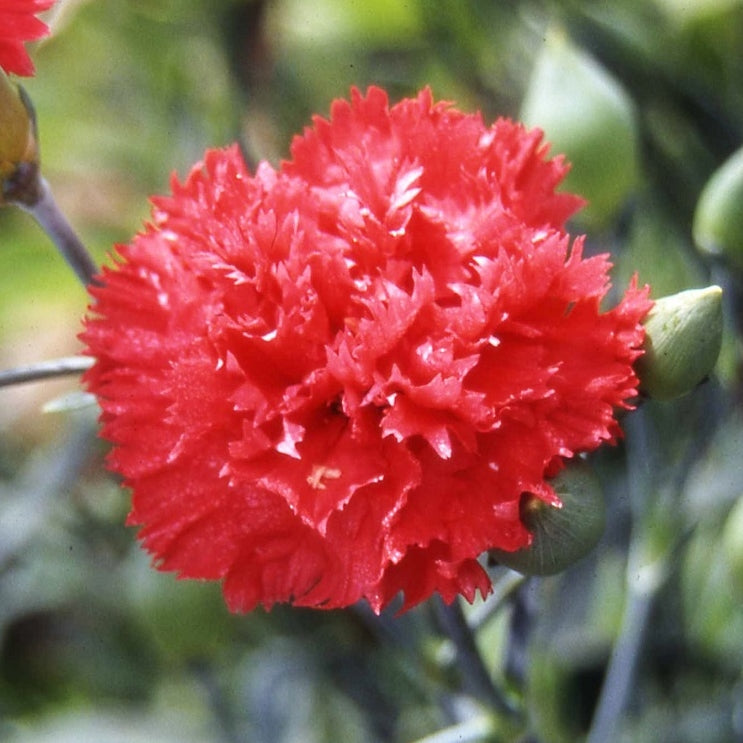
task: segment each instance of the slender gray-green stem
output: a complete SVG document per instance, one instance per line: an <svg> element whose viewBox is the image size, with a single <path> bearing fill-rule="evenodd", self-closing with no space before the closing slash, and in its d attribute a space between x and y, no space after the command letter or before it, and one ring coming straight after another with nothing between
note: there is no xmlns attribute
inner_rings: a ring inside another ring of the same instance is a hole
<svg viewBox="0 0 743 743"><path fill-rule="evenodd" d="M94 362L93 358L82 356L70 356L16 367L0 371L0 387L37 381L56 377L80 374L90 368Z"/></svg>
<svg viewBox="0 0 743 743"><path fill-rule="evenodd" d="M651 585L645 585L641 577L636 577L640 585L629 588L627 595L619 636L615 644L608 666L599 701L586 743L608 743L616 739L619 722L625 709L632 687L638 660L640 655L646 626L656 593L657 584L654 580Z"/></svg>
<svg viewBox="0 0 743 743"><path fill-rule="evenodd" d="M653 506L658 498L655 477L657 453L652 444L646 410L640 409L626 420L628 473L627 487L632 518L632 532L625 575L625 604L618 636L610 657L605 677L586 743L608 743L616 739L619 726L631 694L647 624L654 601L667 576L667 559L663 549L652 549L648 525Z"/></svg>
<svg viewBox="0 0 743 743"><path fill-rule="evenodd" d="M31 214L52 240L57 248L85 287L97 283L94 277L98 272L98 268L87 250L78 237L57 204L47 181L43 177L38 176L39 197L31 201L15 201L19 206Z"/></svg>
<svg viewBox="0 0 743 743"><path fill-rule="evenodd" d="M476 644L474 636L458 600L448 605L437 597L435 603L439 620L444 630L456 648L457 661L465 683L473 695L499 713L511 717L518 716L518 711L514 706L497 687L484 663Z"/></svg>
<svg viewBox="0 0 743 743"><path fill-rule="evenodd" d="M229 700L217 676L217 672L212 663L202 659L193 659L188 664L189 669L194 677L205 691L207 701L219 730L220 738L226 743L241 743L245 740L240 733L239 726Z"/></svg>

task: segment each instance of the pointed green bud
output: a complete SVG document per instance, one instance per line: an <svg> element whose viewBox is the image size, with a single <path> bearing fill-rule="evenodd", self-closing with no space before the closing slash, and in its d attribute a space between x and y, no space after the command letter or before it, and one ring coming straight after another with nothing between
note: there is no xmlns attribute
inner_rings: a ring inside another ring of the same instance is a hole
<svg viewBox="0 0 743 743"><path fill-rule="evenodd" d="M490 550L488 555L498 562L526 575L552 575L569 567L587 555L596 545L600 539L605 525L605 504L600 484L588 465L579 461L572 461L551 483L562 503L561 507L552 506L529 493L522 495L521 516L523 522L532 534L532 542L529 547L513 552Z"/></svg>
<svg viewBox="0 0 743 743"><path fill-rule="evenodd" d="M589 205L576 217L592 227L604 227L616 214L637 182L638 166L638 138L635 112L631 99L618 82L593 58L570 43L563 33L551 32L535 65L523 102L520 117L525 124L542 128L551 146L551 154L563 153L573 166L565 181L565 189L585 197Z"/></svg>
<svg viewBox="0 0 743 743"><path fill-rule="evenodd" d="M743 146L727 160L711 177L703 190L696 207L693 225L693 237L699 249L711 255L722 256L738 268L743 270Z"/></svg>
<svg viewBox="0 0 743 743"><path fill-rule="evenodd" d="M721 349L723 320L722 313L722 289L716 285L702 289L686 291L658 299L644 321L646 332L643 355L636 364L636 370L640 380L640 390L650 397L661 400L669 400L691 391L709 375L714 367Z"/></svg>

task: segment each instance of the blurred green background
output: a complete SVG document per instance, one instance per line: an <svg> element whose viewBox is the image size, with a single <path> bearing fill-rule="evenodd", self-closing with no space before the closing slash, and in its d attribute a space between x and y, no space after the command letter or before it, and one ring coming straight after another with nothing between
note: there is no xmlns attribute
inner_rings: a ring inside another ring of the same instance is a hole
<svg viewBox="0 0 743 743"><path fill-rule="evenodd" d="M250 163L287 157L291 138L353 85L382 84L394 101L430 84L435 95L491 119L505 114L545 128L554 148L575 162L568 185L591 202L573 228L587 234L591 252L613 252L616 284L622 288L636 270L656 296L716 282L725 288L726 337L713 379L677 403L648 403L626 419L626 442L595 458L609 501L609 529L595 554L561 576L527 583L500 604L466 608L487 668L523 712L516 722L491 714L458 661L435 601L401 617L372 618L364 609L323 613L281 608L237 618L226 613L216 586L179 582L150 570L131 530L123 527L128 497L103 470L104 445L95 439L95 407L43 413L43 405L79 388L75 379L0 389L0 740L108 743L414 741L450 728L433 740L576 741L587 735L613 646L636 661L636 674L613 741L721 742L743 740L743 433L740 367L740 295L743 263L743 167L733 172L702 208L697 205L712 177L743 143L743 3L738 0L529 1L467 0L61 0L49 16L53 35L34 50L37 77L22 82L36 105L44 171L61 206L97 259L103 261L112 244L129 240L148 216L148 195L166 191L172 171L183 176L206 149L239 140ZM76 352L86 294L30 217L11 208L0 210L0 368ZM498 587L514 587L513 575L504 574Z"/></svg>

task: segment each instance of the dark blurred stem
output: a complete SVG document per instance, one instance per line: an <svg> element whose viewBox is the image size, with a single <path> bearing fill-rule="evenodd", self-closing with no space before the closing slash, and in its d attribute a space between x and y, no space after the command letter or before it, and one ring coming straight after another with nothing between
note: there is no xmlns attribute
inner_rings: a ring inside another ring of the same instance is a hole
<svg viewBox="0 0 743 743"><path fill-rule="evenodd" d="M628 593L619 637L614 647L591 728L585 743L606 743L617 739L618 725L627 704L642 646L644 632L656 592L655 590L631 590Z"/></svg>
<svg viewBox="0 0 743 743"><path fill-rule="evenodd" d="M441 626L455 646L457 653L457 660L465 683L473 695L499 713L511 717L518 716L518 710L512 705L495 685L492 678L485 665L476 645L474 636L457 599L448 606L437 596L435 604Z"/></svg>
<svg viewBox="0 0 743 743"><path fill-rule="evenodd" d="M226 743L243 743L243 738L239 733L237 724L231 709L229 701L226 697L217 677L217 673L210 663L204 660L189 660L188 667L193 675L205 691L209 706L220 731L222 740Z"/></svg>
<svg viewBox="0 0 743 743"><path fill-rule="evenodd" d="M72 356L20 366L5 370L0 370L0 387L37 381L45 379L63 376L80 374L91 367L94 360L88 357L80 356Z"/></svg>
<svg viewBox="0 0 743 743"><path fill-rule="evenodd" d="M652 522L651 508L658 500L653 473L659 470L656 459L657 455L650 432L647 410L641 407L627 418L624 426L627 439L628 492L633 521L633 531L630 542L625 581L625 605L618 636L613 649L586 743L604 743L616 740L619 726L630 696L638 662L642 648L645 629L654 600L665 578L666 564L662 550L649 550L652 539L646 525ZM649 559L651 554L656 554L655 560Z"/></svg>
<svg viewBox="0 0 743 743"><path fill-rule="evenodd" d="M98 272L98 268L88 252L57 205L47 181L39 176L39 198L31 203L15 202L22 208L31 214L52 240L57 248L73 270L84 287L97 283L94 278Z"/></svg>

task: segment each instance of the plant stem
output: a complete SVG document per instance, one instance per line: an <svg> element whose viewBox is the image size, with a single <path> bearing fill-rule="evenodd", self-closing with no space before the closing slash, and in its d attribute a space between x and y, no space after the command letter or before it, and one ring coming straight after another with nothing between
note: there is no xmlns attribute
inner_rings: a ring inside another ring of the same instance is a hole
<svg viewBox="0 0 743 743"><path fill-rule="evenodd" d="M513 718L518 715L518 710L510 703L496 686L481 657L471 630L457 599L447 606L438 596L435 603L439 620L444 630L455 646L457 653L457 660L465 682L469 687L472 694L499 713Z"/></svg>
<svg viewBox="0 0 743 743"><path fill-rule="evenodd" d="M15 201L19 206L31 214L52 240L62 255L71 267L84 287L99 283L94 278L98 272L98 268L88 252L59 208L54 198L48 183L44 178L38 177L39 196L37 200L31 202Z"/></svg>
<svg viewBox="0 0 743 743"><path fill-rule="evenodd" d="M644 632L656 592L654 589L646 590L629 588L619 637L612 652L600 697L586 743L607 743L616 739L617 727L626 706L642 646Z"/></svg>
<svg viewBox="0 0 743 743"><path fill-rule="evenodd" d="M92 358L81 356L70 356L12 368L5 370L0 370L0 387L42 380L55 377L79 374L90 368L94 362Z"/></svg>
<svg viewBox="0 0 743 743"><path fill-rule="evenodd" d="M244 739L240 734L235 716L231 708L229 700L219 682L217 671L209 661L199 659L193 659L188 662L188 667L190 671L205 691L208 704L219 729L220 736L224 743L241 743Z"/></svg>
<svg viewBox="0 0 743 743"><path fill-rule="evenodd" d="M654 474L659 468L656 451L651 440L646 409L640 408L625 422L628 474L627 487L633 524L625 573L625 604L618 636L614 645L586 743L606 743L616 739L617 730L629 698L642 646L645 629L654 600L666 576L666 565L662 551L654 550L655 558L651 560L649 551L650 537L646 528L651 518L651 506L654 501L647 493L655 493Z"/></svg>

